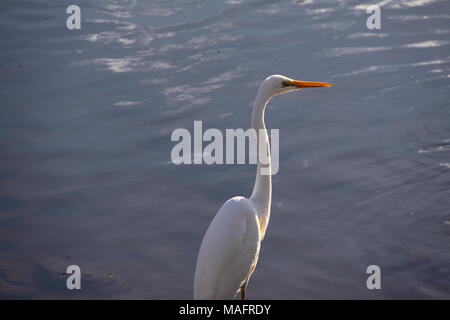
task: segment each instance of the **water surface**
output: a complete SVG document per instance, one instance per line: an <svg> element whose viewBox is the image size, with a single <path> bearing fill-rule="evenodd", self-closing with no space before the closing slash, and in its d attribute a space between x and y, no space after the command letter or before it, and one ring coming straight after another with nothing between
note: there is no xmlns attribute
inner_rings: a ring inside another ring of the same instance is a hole
<svg viewBox="0 0 450 320"><path fill-rule="evenodd" d="M191 299L196 255L206 228L222 203L234 195L250 195L256 167L251 165L176 166L170 162L170 133L176 128L192 129L194 120L202 120L204 128L248 128L251 105L259 82L270 74L282 74L301 80L333 82L334 88L312 90L273 98L267 113L267 127L280 129L280 170L273 180L273 201L271 222L264 241L259 263L248 288L248 299L361 299L450 298L450 36L450 6L448 0L382 1L382 29L367 30L365 6L361 1L209 1L203 0L147 1L78 0L82 13L82 30L66 30L66 8L72 1L40 0L3 1L0 13L0 95L1 99L0 136L0 298ZM65 268L72 263L82 267L82 291L68 291L65 286ZM382 269L382 291L369 291L366 287L366 268L373 263Z"/></svg>

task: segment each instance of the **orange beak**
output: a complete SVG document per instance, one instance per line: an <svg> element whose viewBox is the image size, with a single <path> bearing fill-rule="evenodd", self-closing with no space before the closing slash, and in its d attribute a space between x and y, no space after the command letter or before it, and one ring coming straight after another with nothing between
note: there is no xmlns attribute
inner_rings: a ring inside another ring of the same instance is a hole
<svg viewBox="0 0 450 320"><path fill-rule="evenodd" d="M298 87L299 88L305 88L324 87L332 87L332 85L328 83L320 82L315 82L301 81L297 81L293 80L292 82L294 86Z"/></svg>

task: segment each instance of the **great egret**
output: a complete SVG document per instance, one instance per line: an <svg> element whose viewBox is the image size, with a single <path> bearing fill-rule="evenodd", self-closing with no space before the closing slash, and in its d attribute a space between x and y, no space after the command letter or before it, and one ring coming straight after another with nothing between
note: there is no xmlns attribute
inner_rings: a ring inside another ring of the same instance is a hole
<svg viewBox="0 0 450 320"><path fill-rule="evenodd" d="M241 299L245 299L245 291L250 277L256 266L260 248L260 244L264 237L269 220L270 214L272 186L270 174L261 175L261 169L265 167L265 173L270 172L270 153L265 165L258 161L255 184L250 198L238 196L230 199L221 207L209 226L203 239L198 256L194 281L194 299L232 299L240 291ZM329 83L297 81L280 75L272 75L265 79L260 86L253 105L251 127L257 130L264 130L264 141L258 142L259 148L264 148L269 151L270 147L267 132L264 121L264 114L267 103L273 96L305 88L320 87L331 87Z"/></svg>

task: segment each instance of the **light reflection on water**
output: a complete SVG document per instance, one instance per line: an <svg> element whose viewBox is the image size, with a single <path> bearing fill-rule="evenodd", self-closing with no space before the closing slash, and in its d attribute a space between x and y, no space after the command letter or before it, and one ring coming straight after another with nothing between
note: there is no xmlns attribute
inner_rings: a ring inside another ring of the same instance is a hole
<svg viewBox="0 0 450 320"><path fill-rule="evenodd" d="M0 74L2 105L0 224L0 297L11 298L191 298L194 267L199 244L211 219L225 200L235 195L249 195L256 169L252 166L174 166L170 161L170 134L174 128L192 128L193 120L203 120L204 128L248 128L251 104L259 82L269 74L282 74L304 80L333 82L333 89L308 91L273 98L267 114L267 127L280 129L280 171L274 178L272 218L262 249L260 261L248 289L250 299L349 298L450 298L449 211L450 70L448 1L382 1L382 30L367 31L365 6L358 1L277 1L137 1L79 1L83 16L82 31L65 30L65 9L70 3L47 1L11 1L1 12L2 45ZM69 264L79 264L83 273L82 293L69 292L61 275ZM376 293L365 288L367 265L378 264L382 270L382 291Z"/></svg>

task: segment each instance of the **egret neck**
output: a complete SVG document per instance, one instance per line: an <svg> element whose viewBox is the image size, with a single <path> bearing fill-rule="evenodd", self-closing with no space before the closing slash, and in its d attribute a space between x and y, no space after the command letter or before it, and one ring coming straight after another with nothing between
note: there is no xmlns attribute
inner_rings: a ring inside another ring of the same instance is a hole
<svg viewBox="0 0 450 320"><path fill-rule="evenodd" d="M256 131L258 151L258 162L254 187L252 194L249 200L252 202L257 212L259 222L261 241L264 237L270 216L270 212L272 191L271 170L270 146L267 131L264 120L265 109L271 96L267 94L262 86L261 86L258 91L253 107L252 113L251 124L252 128ZM263 164L260 158L261 152L267 152L267 159L266 164ZM261 174L261 168L265 169L265 174Z"/></svg>

